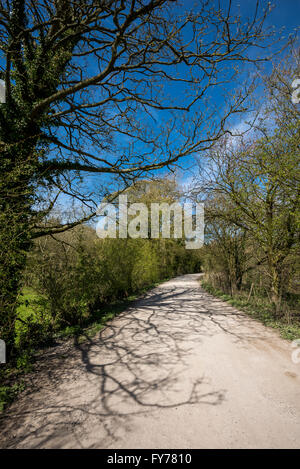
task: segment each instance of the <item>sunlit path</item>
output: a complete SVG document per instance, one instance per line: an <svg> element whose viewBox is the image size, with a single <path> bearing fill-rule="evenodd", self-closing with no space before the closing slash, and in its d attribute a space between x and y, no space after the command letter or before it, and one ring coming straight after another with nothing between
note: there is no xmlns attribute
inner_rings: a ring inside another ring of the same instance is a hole
<svg viewBox="0 0 300 469"><path fill-rule="evenodd" d="M1 447L36 448L175 448L298 447L300 439L300 400L299 365L292 364L290 344L278 337L277 333L250 319L227 304L209 295L200 288L197 273L176 278L159 286L109 324L99 335L76 346L59 346L46 353L40 365L40 371L32 376L32 387L12 405L1 425Z"/></svg>

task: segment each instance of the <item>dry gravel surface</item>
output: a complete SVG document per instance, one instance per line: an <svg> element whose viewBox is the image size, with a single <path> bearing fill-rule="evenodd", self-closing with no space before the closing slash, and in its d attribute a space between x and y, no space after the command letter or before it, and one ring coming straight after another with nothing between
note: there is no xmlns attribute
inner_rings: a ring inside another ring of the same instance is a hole
<svg viewBox="0 0 300 469"><path fill-rule="evenodd" d="M27 379L27 388L5 413L0 422L0 448L258 448L296 448L300 446L300 364L294 364L291 358L292 348L290 343L280 338L277 332L253 320L229 305L203 291L199 285L199 274L178 277L155 288L112 321L97 335L80 344L64 343L45 351Z"/></svg>

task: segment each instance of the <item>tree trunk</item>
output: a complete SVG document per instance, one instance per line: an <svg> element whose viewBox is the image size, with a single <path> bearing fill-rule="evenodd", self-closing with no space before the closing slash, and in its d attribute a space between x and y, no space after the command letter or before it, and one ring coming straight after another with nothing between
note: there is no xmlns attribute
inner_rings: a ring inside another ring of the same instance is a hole
<svg viewBox="0 0 300 469"><path fill-rule="evenodd" d="M275 311L276 315L279 315L280 310L281 306L281 293L280 282L281 276L280 269L280 265L273 260L272 257L269 257L269 267L271 279L271 300L274 306Z"/></svg>

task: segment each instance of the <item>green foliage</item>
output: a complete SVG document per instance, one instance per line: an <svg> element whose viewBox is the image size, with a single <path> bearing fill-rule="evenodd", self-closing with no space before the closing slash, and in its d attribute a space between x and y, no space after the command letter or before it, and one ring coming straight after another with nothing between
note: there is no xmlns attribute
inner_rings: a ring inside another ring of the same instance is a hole
<svg viewBox="0 0 300 469"><path fill-rule="evenodd" d="M22 391L24 389L24 385L22 384L15 384L12 386L1 386L0 389L0 412L1 412L14 400L18 393Z"/></svg>
<svg viewBox="0 0 300 469"><path fill-rule="evenodd" d="M253 296L253 289L258 298L264 296L268 305L268 310L264 313L270 317L276 312L276 317L286 317L287 321L294 320L295 312L299 318L299 303L294 301L299 294L299 268L300 188L299 144L300 132L300 109L292 104L288 86L295 74L296 68L294 63L284 67L275 69L272 75L266 79L267 103L260 123L250 137L234 141L227 139L217 143L208 155L210 159L209 177L202 181L202 187L210 187L206 205L207 227L207 245L204 255L204 267L209 281L214 287L234 297L241 290Z"/></svg>
<svg viewBox="0 0 300 469"><path fill-rule="evenodd" d="M100 239L96 238L89 242L83 239L85 229L83 226L79 238L75 236L72 247L66 248L66 241L73 237L75 233L69 233L61 236L59 242L52 239L43 238L42 245L38 243L28 262L27 275L36 291L44 300L46 313L43 318L44 322L50 322L54 329L69 327L86 324L95 312L103 305L120 299L127 298L149 286L164 279L182 273L192 272L198 269L199 260L195 254L187 253L185 247L174 240L122 239Z"/></svg>

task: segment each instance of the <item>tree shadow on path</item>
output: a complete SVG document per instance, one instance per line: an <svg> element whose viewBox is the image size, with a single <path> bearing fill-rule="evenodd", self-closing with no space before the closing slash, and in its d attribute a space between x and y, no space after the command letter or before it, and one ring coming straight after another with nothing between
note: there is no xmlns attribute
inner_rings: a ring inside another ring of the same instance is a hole
<svg viewBox="0 0 300 469"><path fill-rule="evenodd" d="M31 375L30 386L21 398L10 407L1 422L1 446L26 448L101 447L112 446L129 431L134 431L133 419L185 406L221 405L225 398L226 390L215 389L197 369L191 367L191 360L203 338L222 332L233 336L234 340L241 342L251 339L250 333L239 334L236 322L247 322L247 318L221 303L205 293L195 283L195 276L178 277L178 282L171 281L155 289L117 317L94 338L87 337L84 342L75 340L75 347L70 345L52 349L42 357L36 372ZM233 326L229 324L233 317Z"/></svg>

